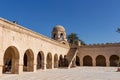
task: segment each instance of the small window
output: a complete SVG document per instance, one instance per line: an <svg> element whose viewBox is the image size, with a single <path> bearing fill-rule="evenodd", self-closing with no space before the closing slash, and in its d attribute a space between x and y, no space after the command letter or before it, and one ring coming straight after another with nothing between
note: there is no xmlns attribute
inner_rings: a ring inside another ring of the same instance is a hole
<svg viewBox="0 0 120 80"><path fill-rule="evenodd" d="M57 38L56 34L54 34L53 37L55 40Z"/></svg>
<svg viewBox="0 0 120 80"><path fill-rule="evenodd" d="M64 38L63 34L61 32L60 37L60 39L63 40Z"/></svg>

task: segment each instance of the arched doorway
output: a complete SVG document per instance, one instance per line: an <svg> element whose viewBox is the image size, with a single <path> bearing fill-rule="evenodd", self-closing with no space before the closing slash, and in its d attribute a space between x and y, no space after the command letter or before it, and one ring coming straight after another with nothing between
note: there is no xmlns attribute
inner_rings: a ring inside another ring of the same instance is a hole
<svg viewBox="0 0 120 80"><path fill-rule="evenodd" d="M96 57L96 66L106 66L106 60L104 56L102 55L100 55Z"/></svg>
<svg viewBox="0 0 120 80"><path fill-rule="evenodd" d="M8 73L17 74L19 73L19 53L16 47L12 46L11 46L7 48L4 54L4 58L3 62L4 60L3 64L4 62L3 69L3 73L7 73L8 71Z"/></svg>
<svg viewBox="0 0 120 80"><path fill-rule="evenodd" d="M110 56L110 66L117 66L116 60L119 60L119 56L115 55L111 55L113 56Z"/></svg>
<svg viewBox="0 0 120 80"><path fill-rule="evenodd" d="M54 68L58 68L58 55L56 53L54 56Z"/></svg>
<svg viewBox="0 0 120 80"><path fill-rule="evenodd" d="M34 71L34 55L32 50L30 49L26 50L26 51L24 55L23 62L23 71L28 71L29 72Z"/></svg>
<svg viewBox="0 0 120 80"><path fill-rule="evenodd" d="M68 67L68 62L67 55L64 55L63 63L63 67Z"/></svg>
<svg viewBox="0 0 120 80"><path fill-rule="evenodd" d="M44 53L42 51L38 53L37 58L37 69L43 69L44 67Z"/></svg>
<svg viewBox="0 0 120 80"><path fill-rule="evenodd" d="M83 66L92 66L92 60L91 56L88 55L84 57L83 60Z"/></svg>
<svg viewBox="0 0 120 80"><path fill-rule="evenodd" d="M53 54L49 53L47 55L47 64L46 65L47 69L51 69L52 67L52 55Z"/></svg>
<svg viewBox="0 0 120 80"><path fill-rule="evenodd" d="M62 55L60 55L59 58L59 67L63 67L63 65L64 61L62 60L64 60Z"/></svg>
<svg viewBox="0 0 120 80"><path fill-rule="evenodd" d="M76 56L76 66L80 66L80 60L78 56Z"/></svg>

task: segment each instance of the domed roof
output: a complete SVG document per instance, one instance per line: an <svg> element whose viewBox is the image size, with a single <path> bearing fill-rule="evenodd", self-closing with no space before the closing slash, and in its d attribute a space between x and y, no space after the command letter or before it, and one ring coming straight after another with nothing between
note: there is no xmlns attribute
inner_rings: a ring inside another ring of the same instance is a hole
<svg viewBox="0 0 120 80"><path fill-rule="evenodd" d="M53 31L65 31L65 28L64 27L60 25L56 25L53 29Z"/></svg>

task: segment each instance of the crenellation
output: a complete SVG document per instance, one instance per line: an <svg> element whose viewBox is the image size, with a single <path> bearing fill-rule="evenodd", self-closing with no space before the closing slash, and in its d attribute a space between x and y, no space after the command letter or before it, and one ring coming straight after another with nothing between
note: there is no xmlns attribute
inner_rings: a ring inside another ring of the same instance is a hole
<svg viewBox="0 0 120 80"><path fill-rule="evenodd" d="M79 47L92 47L90 48L95 47L105 47L116 46L120 46L120 42L116 43L107 43L95 44L83 45Z"/></svg>

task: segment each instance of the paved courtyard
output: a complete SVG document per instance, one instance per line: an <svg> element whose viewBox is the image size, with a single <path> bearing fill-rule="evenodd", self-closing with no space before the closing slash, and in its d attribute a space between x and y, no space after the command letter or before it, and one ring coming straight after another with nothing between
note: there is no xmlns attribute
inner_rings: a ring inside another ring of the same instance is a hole
<svg viewBox="0 0 120 80"><path fill-rule="evenodd" d="M76 67L78 68L64 69L49 69L45 71L43 70L39 70L35 72L25 72L21 74L3 74L2 78L0 79L3 80L120 80L120 72L116 72L116 69L118 68L108 67L109 68L105 67Z"/></svg>

